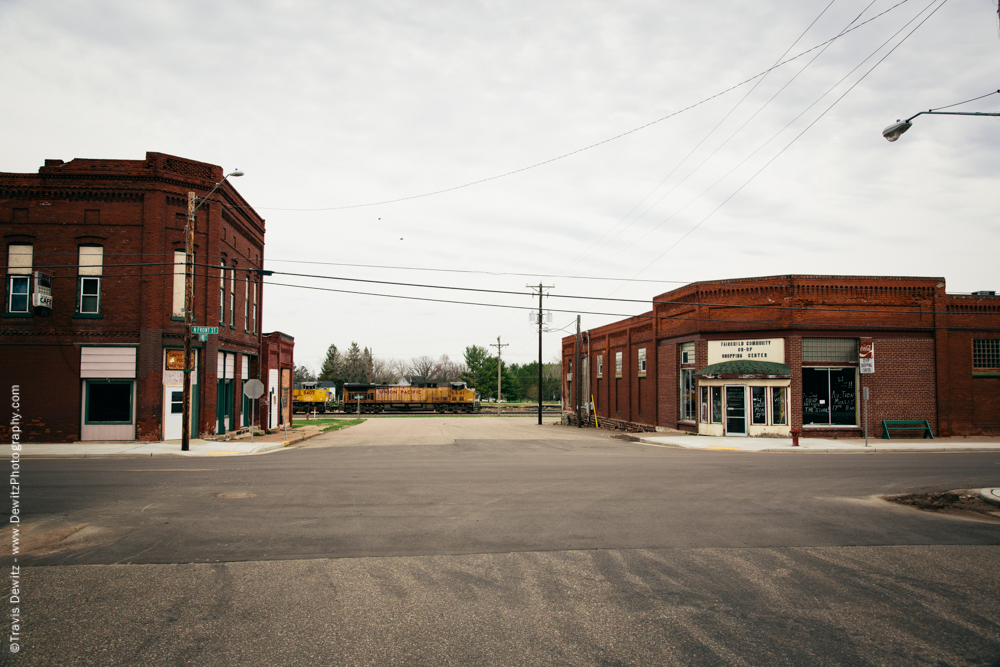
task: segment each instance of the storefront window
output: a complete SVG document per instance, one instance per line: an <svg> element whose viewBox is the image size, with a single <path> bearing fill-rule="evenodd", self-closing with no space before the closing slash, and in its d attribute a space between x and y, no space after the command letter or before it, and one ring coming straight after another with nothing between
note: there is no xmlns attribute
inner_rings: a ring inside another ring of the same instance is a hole
<svg viewBox="0 0 1000 667"><path fill-rule="evenodd" d="M722 423L722 387L711 387L711 423Z"/></svg>
<svg viewBox="0 0 1000 667"><path fill-rule="evenodd" d="M776 425L783 425L787 424L786 407L786 389L783 387L771 387L772 407L772 423Z"/></svg>
<svg viewBox="0 0 1000 667"><path fill-rule="evenodd" d="M763 425L767 424L766 388L761 386L755 386L751 388L751 407L752 423Z"/></svg>
<svg viewBox="0 0 1000 667"><path fill-rule="evenodd" d="M86 385L85 410L86 424L130 424L132 420L132 381L88 381Z"/></svg>
<svg viewBox="0 0 1000 667"><path fill-rule="evenodd" d="M681 419L688 421L694 421L696 417L696 393L694 375L694 369L681 369L682 402Z"/></svg>
<svg viewBox="0 0 1000 667"><path fill-rule="evenodd" d="M826 425L857 425L856 368L803 368L803 424Z"/></svg>

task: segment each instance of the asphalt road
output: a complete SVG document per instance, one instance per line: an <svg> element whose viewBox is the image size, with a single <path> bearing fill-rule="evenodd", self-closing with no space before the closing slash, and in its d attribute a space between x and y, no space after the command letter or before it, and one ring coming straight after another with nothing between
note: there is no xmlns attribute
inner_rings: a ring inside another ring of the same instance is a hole
<svg viewBox="0 0 1000 667"><path fill-rule="evenodd" d="M382 419L313 439L309 446L261 456L196 459L28 460L24 462L23 585L25 636L19 656L0 651L9 664L374 664L745 664L1000 665L1000 524L937 516L882 502L877 494L1000 485L1000 454L765 454L676 450L614 440L593 431L537 425L530 419Z"/></svg>

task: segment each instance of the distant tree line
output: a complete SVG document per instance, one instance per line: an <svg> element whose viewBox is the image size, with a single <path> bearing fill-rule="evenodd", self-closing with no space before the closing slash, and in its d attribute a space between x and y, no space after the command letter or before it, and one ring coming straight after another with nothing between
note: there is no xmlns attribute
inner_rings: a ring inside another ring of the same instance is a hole
<svg viewBox="0 0 1000 667"><path fill-rule="evenodd" d="M464 362L453 362L446 353L435 359L429 356L420 356L407 360L385 359L374 356L367 347L361 348L356 342L352 342L345 353L340 351L335 344L330 345L318 374L303 365L295 368L294 381L331 381L335 383L339 394L345 383L399 384L404 378L408 383L433 382L442 383L464 381L469 387L477 389L484 400L497 399L497 357L490 354L488 348L476 345L468 346L464 354ZM502 398L508 401L538 401L538 362L521 364L501 362ZM546 401L559 400L561 387L561 364L557 361L543 365L542 399Z"/></svg>

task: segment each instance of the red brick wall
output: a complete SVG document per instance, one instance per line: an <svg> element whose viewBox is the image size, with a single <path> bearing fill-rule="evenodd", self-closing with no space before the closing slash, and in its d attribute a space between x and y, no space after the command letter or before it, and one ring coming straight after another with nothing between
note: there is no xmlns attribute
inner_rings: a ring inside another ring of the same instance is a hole
<svg viewBox="0 0 1000 667"><path fill-rule="evenodd" d="M0 413L0 438L10 443L10 394L12 385L19 385L22 442L71 442L80 440L80 418L81 408L80 351L78 347L56 345L9 345L0 345L0 369L2 369L3 383L0 387L0 403L5 405L4 413Z"/></svg>

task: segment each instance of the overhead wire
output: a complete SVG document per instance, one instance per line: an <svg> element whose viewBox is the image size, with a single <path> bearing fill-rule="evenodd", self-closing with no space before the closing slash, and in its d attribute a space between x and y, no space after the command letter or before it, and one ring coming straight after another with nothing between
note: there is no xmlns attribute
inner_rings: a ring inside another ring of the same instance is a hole
<svg viewBox="0 0 1000 667"><path fill-rule="evenodd" d="M949 0L933 0L923 10L901 28L818 99L753 153L728 172L723 179L744 163L765 145L775 138L810 108L820 101L875 55L913 22L939 1L939 5L922 20L866 72L787 144L755 172L717 206L664 251L635 274L635 278L647 270L694 232L748 185L841 101L848 94L943 6ZM719 179L711 188L723 180ZM618 287L615 292L622 288Z"/></svg>
<svg viewBox="0 0 1000 667"><path fill-rule="evenodd" d="M646 210L643 215L672 193L697 172L712 158L733 139L821 56L825 53L835 40L847 33L850 28L877 0L873 0L832 40L824 45L822 49L817 53L797 72L721 143L668 191ZM664 224L678 215L706 194L733 171L777 136L777 134L748 156L722 178L706 189L668 217L629 244L610 255L604 257L596 264L589 268L593 270L608 262L635 245ZM817 103L810 105L792 121L792 123ZM642 216L631 223L635 224ZM718 128L718 124L712 131Z"/></svg>
<svg viewBox="0 0 1000 667"><path fill-rule="evenodd" d="M344 210L390 204L438 195L500 179L543 166L598 147L645 129L698 107L712 100L722 96L765 75L772 70L794 61L821 47L836 38L832 38L781 62L764 71L750 77L717 93L669 114L603 140L563 154L520 168L489 177L454 186L420 194L386 200L341 206L310 208L253 207L257 210L264 210L298 212L314 212ZM900 0L900 2L868 20L854 27L852 31L858 29L910 0ZM229 208L245 208L238 206L229 206Z"/></svg>
<svg viewBox="0 0 1000 667"><path fill-rule="evenodd" d="M788 53L808 32L837 0L831 0L798 37L794 40L776 60L774 64L759 77L754 84L702 138L684 157L679 160L667 175L610 229L593 243L576 258L567 263L562 270L567 269L590 254L592 249L595 253L607 245L607 243L626 231L643 217L652 207L648 208L631 222L620 232L611 236L603 245L599 243L610 234L634 212L680 168L718 129L746 100L759 86ZM689 177L699 169L699 165L671 189L664 197L672 192ZM728 142L727 139L716 151Z"/></svg>

